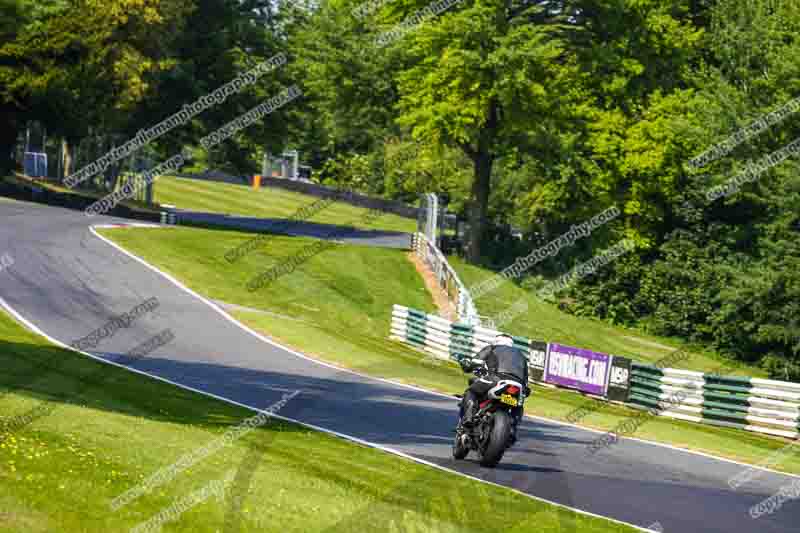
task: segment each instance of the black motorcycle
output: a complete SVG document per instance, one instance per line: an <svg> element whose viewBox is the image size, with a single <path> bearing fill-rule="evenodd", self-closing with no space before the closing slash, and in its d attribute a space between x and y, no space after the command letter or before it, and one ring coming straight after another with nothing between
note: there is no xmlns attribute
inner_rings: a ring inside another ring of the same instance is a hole
<svg viewBox="0 0 800 533"><path fill-rule="evenodd" d="M514 412L520 412L524 402L526 386L515 380L501 379L487 394L487 398L480 403L475 418L475 424L470 428L464 428L460 420L457 427L455 441L453 447L453 457L458 460L466 458L470 451L476 451L479 457L481 466L494 467L500 462L505 451L515 443L519 417ZM484 377L488 372L484 366L474 371L476 378Z"/></svg>

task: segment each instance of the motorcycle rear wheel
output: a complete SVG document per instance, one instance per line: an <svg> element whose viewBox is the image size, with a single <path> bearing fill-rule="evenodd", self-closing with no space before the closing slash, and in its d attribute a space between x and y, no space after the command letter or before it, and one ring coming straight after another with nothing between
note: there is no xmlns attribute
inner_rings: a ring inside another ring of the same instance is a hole
<svg viewBox="0 0 800 533"><path fill-rule="evenodd" d="M488 441L480 452L480 464L485 467L493 468L500 462L506 449L510 438L512 421L510 416L506 411L498 410L493 413L489 420L491 427L489 430Z"/></svg>

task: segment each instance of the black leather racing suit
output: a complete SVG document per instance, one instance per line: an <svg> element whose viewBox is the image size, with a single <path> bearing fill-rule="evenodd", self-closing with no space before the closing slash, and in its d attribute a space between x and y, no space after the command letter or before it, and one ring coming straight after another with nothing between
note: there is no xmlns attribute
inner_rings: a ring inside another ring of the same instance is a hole
<svg viewBox="0 0 800 533"><path fill-rule="evenodd" d="M522 384L525 389L526 396L529 392L528 385L528 369L527 360L522 351L517 348L499 345L495 346L489 345L482 349L475 358L485 361L488 371L485 376L470 379L470 385L465 392L461 405L461 419L469 423L478 409L479 402L485 399L487 393L502 379L512 379ZM518 422L523 413L523 406L512 409L512 414ZM473 370L474 365L464 366L465 371Z"/></svg>

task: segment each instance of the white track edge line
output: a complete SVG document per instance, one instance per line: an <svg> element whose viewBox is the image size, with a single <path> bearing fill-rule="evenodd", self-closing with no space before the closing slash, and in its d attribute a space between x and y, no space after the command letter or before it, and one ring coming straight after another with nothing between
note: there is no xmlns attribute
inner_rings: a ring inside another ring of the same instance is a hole
<svg viewBox="0 0 800 533"><path fill-rule="evenodd" d="M438 392L378 377L368 375L312 358L274 341L264 336L240 322L210 300L190 289L181 282L105 237L96 232L93 226L88 229L97 237L124 254L164 277L189 294L201 300L229 321L262 341L310 362L347 373L363 378L377 381L408 389L453 400L453 396ZM659 442L633 437L623 436L619 438L669 449L676 451L700 456L752 469L757 469L779 475L800 479L800 475L792 474L705 453ZM605 434L609 432L530 414L524 416L534 419L598 434Z"/></svg>
<svg viewBox="0 0 800 533"><path fill-rule="evenodd" d="M639 531L652 532L647 529L609 517L596 514L555 502L524 492L512 487L475 477L423 459L418 458L401 451L326 428L298 420L265 410L186 385L171 380L163 377L117 363L74 348L50 336L11 307L4 299L0 296L0 306L21 323L35 333L40 335L52 343L63 348L77 352L99 362L107 364L175 386L179 388L278 419L297 424L301 426L404 458L408 460L475 481L501 488L531 499L583 515L631 527Z"/></svg>
<svg viewBox="0 0 800 533"><path fill-rule="evenodd" d="M89 230L97 237L126 255L165 278L187 293L203 302L231 323L262 341L302 359L306 360L315 364L367 379L381 382L427 394L431 394L450 399L455 399L454 396L406 384L364 374L320 360L312 358L293 349L282 345L262 335L239 321L211 300L192 290L169 274L152 265L96 232L93 227Z"/></svg>

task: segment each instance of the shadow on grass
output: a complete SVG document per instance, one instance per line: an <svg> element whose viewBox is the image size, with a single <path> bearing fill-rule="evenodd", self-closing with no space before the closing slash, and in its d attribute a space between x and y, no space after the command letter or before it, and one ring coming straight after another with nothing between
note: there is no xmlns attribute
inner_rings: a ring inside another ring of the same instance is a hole
<svg viewBox="0 0 800 533"><path fill-rule="evenodd" d="M191 387L264 410L292 391L301 392L280 410L280 415L401 451L418 458L480 479L507 486L562 504L641 524L646 502L684 502L680 505L664 507L657 516L665 525L683 515L692 520L704 514L738 532L736 522L726 518L729 508L756 503L757 495L725 491L722 485L664 475L664 465L645 458L631 461L630 451L620 449L606 461L585 461L580 453L594 435L572 428L525 420L517 446L509 450L498 468L484 469L473 460L453 461L450 452L457 412L456 399L363 378L332 367L314 366L290 355L275 362L281 372L183 360L177 355L163 355L136 360L132 367ZM66 350L0 341L0 364L9 369L0 376L0 384L18 394L55 403L84 404L93 408L175 423L198 425L214 429L234 425L250 414L220 402L199 398L191 393L89 359ZM413 494L415 480L390 488L381 498L383 503L411 510L420 503L405 493ZM241 464L242 471L255 470L264 450L254 450L251 458ZM717 473L709 472L709 477L724 479L725 471L737 472L737 467L719 464ZM357 512L330 530L357 525L361 512ZM309 431L298 425L280 423L281 431ZM452 513L471 503L467 494L462 501L449 508ZM789 514L780 514L771 519L784 528ZM231 507L229 523L235 529L238 505ZM438 507L428 507L426 511L448 522ZM249 486L251 476L241 476L241 483ZM100 368L103 376L89 382L87 375L97 376ZM562 524L562 531L574 530L571 524ZM238 491L244 498L248 493L246 487ZM704 461L683 455L682 460ZM530 517L521 515L516 518L522 522ZM266 432L277 426L268 423ZM111 359L119 354L103 354ZM371 512L368 504L363 513Z"/></svg>

